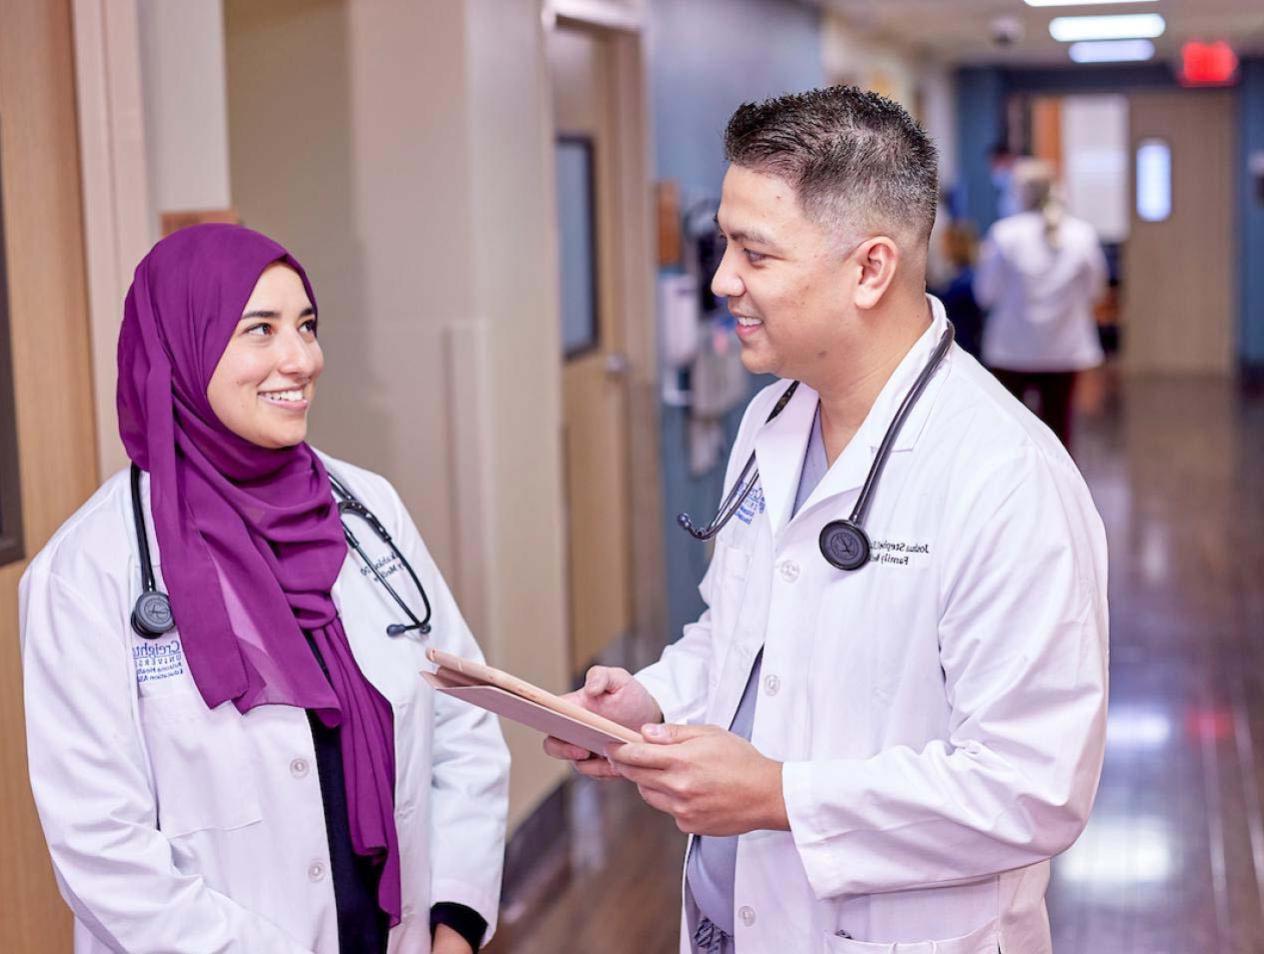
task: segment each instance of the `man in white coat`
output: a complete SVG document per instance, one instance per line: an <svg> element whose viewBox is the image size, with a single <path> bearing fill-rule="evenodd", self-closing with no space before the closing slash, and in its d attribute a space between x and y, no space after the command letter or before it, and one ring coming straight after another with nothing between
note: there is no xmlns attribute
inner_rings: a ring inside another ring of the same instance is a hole
<svg viewBox="0 0 1264 954"><path fill-rule="evenodd" d="M595 758L553 739L545 747L589 775L626 778L689 834L681 951L936 954L1046 954L1052 947L1044 900L1051 858L1072 844L1088 819L1104 749L1107 670L1106 554L1103 528L1079 472L1055 437L967 354L954 346L934 360L949 328L941 304L925 295L925 269L937 189L935 148L898 104L853 88L831 88L740 107L724 137L729 164L717 221L729 245L712 283L736 317L745 367L800 382L787 402L783 380L751 401L732 452L725 486L732 488L751 456L758 471L749 493L720 532L701 592L709 608L655 664L637 674L596 666L576 697L591 709L640 729L645 740ZM886 437L891 439L861 522L871 542L871 560L851 571L828 561L822 535L828 524L850 516ZM897 428L898 409L920 379L925 386Z"/></svg>

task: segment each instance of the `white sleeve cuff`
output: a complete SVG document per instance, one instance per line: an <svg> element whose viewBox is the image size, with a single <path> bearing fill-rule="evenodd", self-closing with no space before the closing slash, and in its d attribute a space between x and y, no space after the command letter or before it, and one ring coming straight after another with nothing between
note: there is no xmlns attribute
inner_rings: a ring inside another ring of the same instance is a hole
<svg viewBox="0 0 1264 954"><path fill-rule="evenodd" d="M784 762L782 770L782 790L793 841L814 894L820 901L839 895L844 879L837 863L838 849L837 842L826 834L826 821L819 812L824 800L815 792L813 766L811 762Z"/></svg>
<svg viewBox="0 0 1264 954"><path fill-rule="evenodd" d="M705 708L705 694L692 693L696 698L686 698L681 692L678 680L671 671L670 659L663 659L638 672L635 677L646 689L654 699L663 715L664 723L687 723L700 722Z"/></svg>

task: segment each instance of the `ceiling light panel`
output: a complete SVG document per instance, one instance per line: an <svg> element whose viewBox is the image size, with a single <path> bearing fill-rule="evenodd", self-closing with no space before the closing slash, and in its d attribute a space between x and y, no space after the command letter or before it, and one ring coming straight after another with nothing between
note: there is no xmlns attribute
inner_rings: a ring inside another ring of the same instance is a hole
<svg viewBox="0 0 1264 954"><path fill-rule="evenodd" d="M1165 19L1159 14L1121 15L1069 17L1056 17L1050 23L1050 34L1056 41L1069 42L1142 38L1151 39L1162 35L1166 28Z"/></svg>
<svg viewBox="0 0 1264 954"><path fill-rule="evenodd" d="M1156 2L1156 0L1024 0L1028 5L1034 7L1054 7L1091 5L1096 6L1103 6L1113 4L1145 2Z"/></svg>
<svg viewBox="0 0 1264 954"><path fill-rule="evenodd" d="M1150 60L1156 51L1154 45L1149 39L1130 39L1128 40L1082 41L1071 44L1069 48L1070 59L1077 63L1133 62Z"/></svg>

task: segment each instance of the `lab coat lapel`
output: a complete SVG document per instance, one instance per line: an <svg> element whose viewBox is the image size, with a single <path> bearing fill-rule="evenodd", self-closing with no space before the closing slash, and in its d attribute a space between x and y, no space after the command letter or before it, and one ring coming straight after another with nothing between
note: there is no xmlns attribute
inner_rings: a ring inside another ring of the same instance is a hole
<svg viewBox="0 0 1264 954"><path fill-rule="evenodd" d="M902 360L883 387L859 430L822 479L796 516L802 516L818 504L837 496L847 494L862 487L881 443L900 405L927 364L946 328L947 320L943 306L935 297L927 295L932 315L932 323ZM912 449L919 437L951 357L951 351L911 410L891 450L896 453ZM798 452L801 465L806 440ZM817 395L813 392L813 408Z"/></svg>
<svg viewBox="0 0 1264 954"><path fill-rule="evenodd" d="M801 383L781 414L761 428L755 438L755 452L760 475L760 486L774 538L788 522L793 505L812 423L818 403L818 395L813 389Z"/></svg>

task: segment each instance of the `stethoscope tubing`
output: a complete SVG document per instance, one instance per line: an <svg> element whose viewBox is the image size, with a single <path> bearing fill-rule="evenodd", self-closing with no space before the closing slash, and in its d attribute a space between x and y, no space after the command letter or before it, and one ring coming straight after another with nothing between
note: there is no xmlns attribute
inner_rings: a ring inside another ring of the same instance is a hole
<svg viewBox="0 0 1264 954"><path fill-rule="evenodd" d="M834 522L849 524L853 530L863 536L863 522L890 453L907 418L952 345L955 335L953 323L949 322L926 365L904 397L883 437L848 520ZM696 528L687 513L680 513L677 518L677 523L697 540L706 541L716 536L738 512L759 481L756 452L752 451L737 479L723 500L716 515L708 525L701 529ZM784 409L798 388L799 382L794 380L777 401L766 420L765 425L775 419ZM835 562L822 548L827 560Z"/></svg>
<svg viewBox="0 0 1264 954"><path fill-rule="evenodd" d="M410 625L390 624L385 632L392 638L415 629L423 636L430 634L432 610L428 595L410 562L402 553L378 518L345 487L333 474L329 474L330 482L336 497L340 521L347 543L365 564L410 621ZM140 468L133 462L130 475L132 508L141 568L142 592L136 603L131 616L131 625L137 634L148 639L157 639L175 627L169 596L157 588L140 493ZM388 545L393 555L409 574L421 597L425 610L424 618L419 619L366 553L344 518L347 512L362 518L384 543Z"/></svg>
<svg viewBox="0 0 1264 954"><path fill-rule="evenodd" d="M431 604L426 591L410 563L402 553L385 527L376 516L345 487L337 477L329 473L331 485L339 499L338 506L340 518L346 540L410 621L411 625L393 624L386 629L389 636L397 636L415 628L422 636L430 634L432 611ZM425 611L423 619L419 619L366 553L344 518L347 513L360 517L390 549L393 555L406 570L414 583L421 597Z"/></svg>

